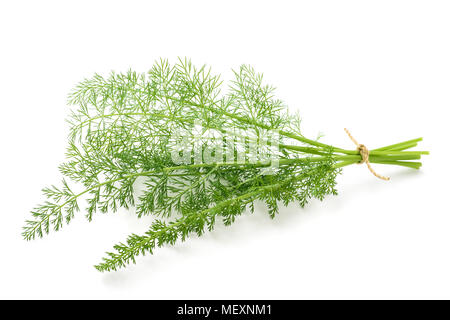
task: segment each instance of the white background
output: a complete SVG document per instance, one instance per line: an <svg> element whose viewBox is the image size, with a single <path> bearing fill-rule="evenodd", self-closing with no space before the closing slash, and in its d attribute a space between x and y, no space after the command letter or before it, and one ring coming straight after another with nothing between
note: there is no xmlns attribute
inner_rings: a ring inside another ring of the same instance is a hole
<svg viewBox="0 0 450 320"><path fill-rule="evenodd" d="M448 133L450 94L450 2L444 1L79 1L3 1L0 5L0 169L0 298L143 298L147 299L246 298L290 299L339 298L450 298L450 212L448 203L450 175ZM323 141L347 148L354 147L343 131L347 126L359 141L372 148L422 136L420 148L432 151L420 172L397 167L375 166L376 170L393 178L389 183L376 179L362 166L347 167L339 178L339 196L313 202L303 210L294 205L282 210L276 220L270 220L262 207L253 215L244 215L231 227L218 226L214 232L178 245L157 250L155 255L138 259L138 264L116 273L100 274L92 266L98 263L104 252L133 232L143 233L152 219L138 220L131 211L97 216L90 224L81 215L70 225L42 240L27 243L20 238L21 228L31 209L42 200L40 188L61 180L56 166L63 161L68 127L64 120L67 115L66 95L77 82L98 72L104 75L111 71L147 71L155 59L162 57L175 61L177 56L189 57L197 64L208 64L227 81L231 76L231 70L246 62L265 73L266 81L278 87L278 96L302 114L304 134L314 138L319 131L325 134Z"/></svg>

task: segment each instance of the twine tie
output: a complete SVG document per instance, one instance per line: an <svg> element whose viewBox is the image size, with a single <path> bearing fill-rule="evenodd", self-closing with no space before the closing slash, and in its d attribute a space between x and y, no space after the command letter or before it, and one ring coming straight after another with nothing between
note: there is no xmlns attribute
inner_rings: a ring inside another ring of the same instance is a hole
<svg viewBox="0 0 450 320"><path fill-rule="evenodd" d="M391 179L388 177L383 176L375 172L375 171L371 166L369 160L369 151L367 147L363 144L359 144L356 140L350 133L348 129L344 128L345 131L349 137L354 143L357 147L357 151L360 153L362 160L358 163L361 164L366 163L367 166L369 170L374 176L378 178L387 181Z"/></svg>

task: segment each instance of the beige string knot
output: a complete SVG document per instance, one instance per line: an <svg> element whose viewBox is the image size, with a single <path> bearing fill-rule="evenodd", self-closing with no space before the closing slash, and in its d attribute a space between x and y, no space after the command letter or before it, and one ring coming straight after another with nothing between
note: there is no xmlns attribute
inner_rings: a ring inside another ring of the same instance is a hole
<svg viewBox="0 0 450 320"><path fill-rule="evenodd" d="M391 178L383 176L375 172L373 168L371 166L369 160L369 152L368 148L364 145L358 143L346 128L344 128L345 131L348 135L350 139L354 142L357 147L357 149L360 154L362 158L362 159L359 163L361 164L365 162L370 172L375 176L380 179L388 181Z"/></svg>

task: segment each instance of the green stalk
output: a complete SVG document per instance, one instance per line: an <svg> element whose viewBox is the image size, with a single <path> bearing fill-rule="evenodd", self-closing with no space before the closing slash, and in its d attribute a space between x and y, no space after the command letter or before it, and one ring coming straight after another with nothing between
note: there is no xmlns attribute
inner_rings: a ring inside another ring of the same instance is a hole
<svg viewBox="0 0 450 320"><path fill-rule="evenodd" d="M408 145L416 143L415 145L418 145L416 144L424 139L422 137L414 139L410 140L409 140L395 144L386 146L381 148L374 149L373 151L377 151L392 150L398 150L395 148L401 148Z"/></svg>

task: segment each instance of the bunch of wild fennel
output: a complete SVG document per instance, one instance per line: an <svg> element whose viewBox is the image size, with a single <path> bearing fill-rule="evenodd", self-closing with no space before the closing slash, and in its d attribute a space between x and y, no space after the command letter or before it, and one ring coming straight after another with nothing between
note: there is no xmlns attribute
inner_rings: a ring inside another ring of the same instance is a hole
<svg viewBox="0 0 450 320"><path fill-rule="evenodd" d="M108 78L97 75L78 84L69 97L69 103L75 107L70 117L70 133L66 162L59 166L64 178L60 187L54 186L42 189L47 200L32 211L32 219L27 221L22 235L27 241L44 235L51 229L58 230L80 211L80 201L86 202L86 218L90 221L97 212L114 212L121 208L134 207L138 217L151 214L158 217L143 235L131 234L125 242L118 244L96 268L100 271L112 271L133 262L138 255L151 254L156 247L186 239L192 233L199 235L214 228L217 218L229 225L248 208L252 212L255 201L265 202L272 219L278 212L279 204L299 203L302 207L312 198L322 199L329 194L336 194L336 178L342 167L361 162L360 150L347 150L304 137L300 130L300 120L297 114L290 114L283 102L273 97L273 88L263 84L261 75L248 66L242 66L235 73L227 94L220 95L221 80L205 67L197 68L188 60L181 60L173 66L164 60L155 63L149 72L141 74L130 72L123 74L112 73ZM422 163L415 161L428 152L404 151L417 145L420 138L369 151L367 162L419 169ZM81 192L74 192L69 184L69 180L83 186ZM134 191L137 179L145 187L139 195Z"/></svg>

